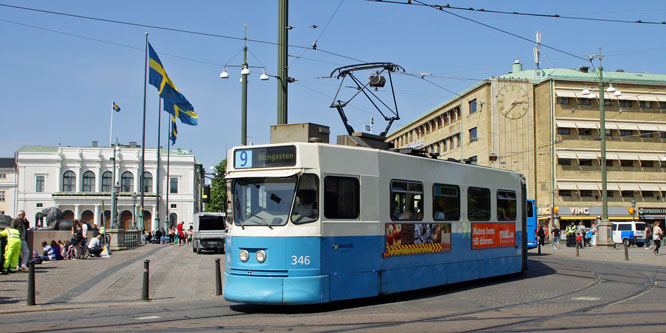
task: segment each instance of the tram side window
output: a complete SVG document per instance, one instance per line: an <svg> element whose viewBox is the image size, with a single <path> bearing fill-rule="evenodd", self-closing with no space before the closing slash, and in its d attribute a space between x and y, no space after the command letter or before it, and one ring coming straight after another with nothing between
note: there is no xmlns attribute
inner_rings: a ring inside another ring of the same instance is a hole
<svg viewBox="0 0 666 333"><path fill-rule="evenodd" d="M503 221L515 221L516 217L517 205L516 194L514 191L502 190L497 190L497 216L498 220Z"/></svg>
<svg viewBox="0 0 666 333"><path fill-rule="evenodd" d="M324 180L324 217L331 219L358 219L360 210L360 188L358 178L347 177L327 176Z"/></svg>
<svg viewBox="0 0 666 333"><path fill-rule="evenodd" d="M468 187L468 219L471 221L486 221L490 220L490 209L491 205L490 200L490 190L486 188L472 187Z"/></svg>
<svg viewBox="0 0 666 333"><path fill-rule="evenodd" d="M319 213L318 205L319 183L318 176L311 174L304 174L300 179L297 190L291 217L293 223L299 224L302 223L312 222L317 220Z"/></svg>
<svg viewBox="0 0 666 333"><path fill-rule="evenodd" d="M434 220L445 221L455 221L459 220L460 214L460 191L458 186L450 185L435 184L433 187L433 216Z"/></svg>
<svg viewBox="0 0 666 333"><path fill-rule="evenodd" d="M391 181L391 220L415 221L419 221L423 219L423 183L407 181Z"/></svg>

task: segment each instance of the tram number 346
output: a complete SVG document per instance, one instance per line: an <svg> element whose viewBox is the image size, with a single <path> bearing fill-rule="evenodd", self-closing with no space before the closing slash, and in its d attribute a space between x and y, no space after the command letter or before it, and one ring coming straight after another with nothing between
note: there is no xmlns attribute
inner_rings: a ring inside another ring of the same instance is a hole
<svg viewBox="0 0 666 333"><path fill-rule="evenodd" d="M310 263L310 256L297 256L293 255L292 257L291 255L291 265L309 265Z"/></svg>

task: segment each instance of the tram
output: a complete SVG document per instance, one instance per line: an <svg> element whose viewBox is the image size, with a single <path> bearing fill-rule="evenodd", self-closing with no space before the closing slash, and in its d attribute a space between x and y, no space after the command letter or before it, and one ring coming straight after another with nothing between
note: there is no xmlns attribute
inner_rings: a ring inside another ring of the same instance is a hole
<svg viewBox="0 0 666 333"><path fill-rule="evenodd" d="M294 143L234 147L228 153L227 179L230 183L230 195L233 217L229 219L225 245L226 263L223 278L224 298L229 301L256 304L311 304L375 296L521 272L526 268L526 190L524 177L514 172L384 150L320 143Z"/></svg>

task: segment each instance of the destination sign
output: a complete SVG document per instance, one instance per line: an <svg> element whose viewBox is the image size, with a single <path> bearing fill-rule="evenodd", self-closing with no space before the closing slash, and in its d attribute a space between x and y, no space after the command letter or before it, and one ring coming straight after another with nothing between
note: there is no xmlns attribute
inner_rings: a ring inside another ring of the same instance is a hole
<svg viewBox="0 0 666 333"><path fill-rule="evenodd" d="M296 164L296 146L279 146L277 147L264 147L260 148L238 149L234 151L234 168L239 169L293 166Z"/></svg>

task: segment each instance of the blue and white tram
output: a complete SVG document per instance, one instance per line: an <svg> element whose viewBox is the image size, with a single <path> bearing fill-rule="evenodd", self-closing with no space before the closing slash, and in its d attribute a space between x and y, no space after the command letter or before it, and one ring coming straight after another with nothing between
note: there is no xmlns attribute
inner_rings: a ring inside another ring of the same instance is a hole
<svg viewBox="0 0 666 333"><path fill-rule="evenodd" d="M318 143L291 143L237 147L229 151L227 172L230 188L233 217L226 236L226 264L223 283L225 299L233 302L266 304L308 304L374 296L520 272L526 268L526 192L524 179L519 173L380 150Z"/></svg>

